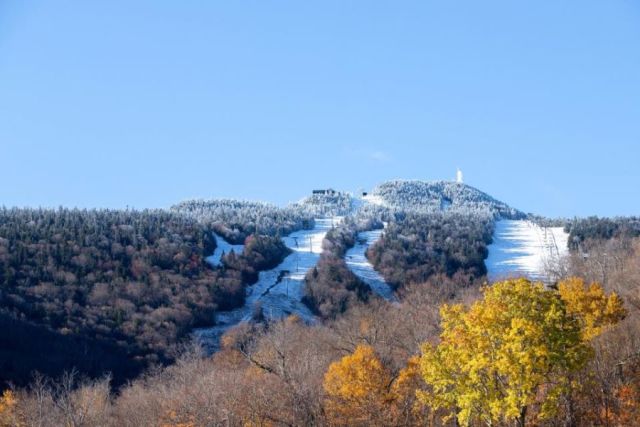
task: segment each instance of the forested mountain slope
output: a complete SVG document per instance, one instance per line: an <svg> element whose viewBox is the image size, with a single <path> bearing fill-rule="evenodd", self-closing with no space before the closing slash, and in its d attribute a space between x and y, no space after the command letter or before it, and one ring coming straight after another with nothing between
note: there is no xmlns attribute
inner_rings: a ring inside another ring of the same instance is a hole
<svg viewBox="0 0 640 427"><path fill-rule="evenodd" d="M188 336L195 326L212 324L215 310L235 308L244 302L245 286L256 280L258 271L279 263L289 252L279 238L259 235L247 237L243 254L229 254L223 258L223 267L214 269L203 260L215 250L215 241L210 228L188 216L162 210L135 211L91 210L0 209L0 314L53 332L40 335L54 341L65 334L106 344L104 350L127 354L130 363L136 366L141 362L164 362L172 360L171 348ZM49 372L49 361L39 353L39 364L30 368ZM3 327L0 331L0 342L15 342ZM34 346L21 346L23 352L36 351ZM6 375L11 371L4 369L0 373ZM37 360L29 356L23 360ZM69 355L76 349L68 348Z"/></svg>
<svg viewBox="0 0 640 427"><path fill-rule="evenodd" d="M581 248L585 250L594 243L605 240L614 239L626 239L640 237L640 217L617 217L611 218L589 217L587 218L577 218L568 222L565 227L565 231L569 232L569 244L572 249L577 249Z"/></svg>
<svg viewBox="0 0 640 427"><path fill-rule="evenodd" d="M374 189L371 195L381 201L383 205L400 210L427 213L446 211L452 211L471 214L489 214L496 218L522 219L527 216L522 212L509 206L505 203L497 200L485 193L475 188L465 184L448 181L434 181L430 182L413 180L395 180L383 183Z"/></svg>
<svg viewBox="0 0 640 427"><path fill-rule="evenodd" d="M241 244L246 237L251 234L258 234L274 236L282 236L301 229L309 229L313 227L313 214L303 207L298 205L293 205L283 208L278 207L269 203L227 199L213 199L209 200L190 200L179 203L171 207L171 211L197 220L206 226L211 227L225 238L231 244Z"/></svg>
<svg viewBox="0 0 640 427"><path fill-rule="evenodd" d="M326 190L326 193L315 193L292 205L292 208L306 212L316 217L321 216L326 217L350 215L354 207L354 198L350 193L331 190Z"/></svg>
<svg viewBox="0 0 640 427"><path fill-rule="evenodd" d="M445 212L398 214L389 224L380 240L369 249L368 257L377 270L394 289L401 288L410 284L424 283L434 275L444 275L450 278L456 276L461 285L470 284L476 279L482 278L486 273L484 261L488 254L487 246L491 241L494 225L493 218L489 215L462 213L449 211Z"/></svg>

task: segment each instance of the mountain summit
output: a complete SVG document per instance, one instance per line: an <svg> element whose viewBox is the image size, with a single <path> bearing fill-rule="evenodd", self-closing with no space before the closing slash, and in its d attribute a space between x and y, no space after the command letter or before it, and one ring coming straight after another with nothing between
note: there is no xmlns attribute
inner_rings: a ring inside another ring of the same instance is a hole
<svg viewBox="0 0 640 427"><path fill-rule="evenodd" d="M489 213L496 218L515 219L525 218L526 214L510 206L471 186L460 182L442 181L392 180L381 184L375 188L368 198L391 208L406 210L412 210L424 212L451 211Z"/></svg>

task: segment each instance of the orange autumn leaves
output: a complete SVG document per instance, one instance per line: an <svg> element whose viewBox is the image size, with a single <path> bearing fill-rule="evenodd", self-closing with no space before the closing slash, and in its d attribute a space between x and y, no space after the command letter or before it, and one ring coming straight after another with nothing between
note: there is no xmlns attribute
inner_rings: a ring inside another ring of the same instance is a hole
<svg viewBox="0 0 640 427"><path fill-rule="evenodd" d="M385 367L370 345L358 345L353 353L330 365L324 379L324 389L327 396L325 403L325 410L333 425L386 425L395 424L398 419L411 417L414 410L415 396L415 390L420 382L418 370L418 358L414 357L410 359L406 367L394 376L389 369Z"/></svg>
<svg viewBox="0 0 640 427"><path fill-rule="evenodd" d="M0 397L0 426L10 426L15 425L14 409L17 403L17 400L14 394L11 390L5 390Z"/></svg>
<svg viewBox="0 0 640 427"><path fill-rule="evenodd" d="M416 400L447 418L456 417L461 424L512 422L522 426L530 419L544 419L554 415L560 399L571 390L573 374L584 368L592 355L591 340L625 317L625 308L616 294L607 295L598 284L586 285L582 280L573 278L559 283L557 291L524 279L503 281L484 288L482 298L469 306L459 304L442 306L440 344L423 344L421 357L410 358L405 369L393 375L369 345L359 345L354 352L331 364L324 377L325 405L329 419L336 425L351 425L396 423L399 417L408 417L409 423L422 422Z"/></svg>
<svg viewBox="0 0 640 427"><path fill-rule="evenodd" d="M364 422L369 413L380 413L392 400L390 389L391 379L391 374L383 365L376 355L372 347L365 345L359 345L353 353L330 365L324 380L324 389L327 394L326 409L334 420L343 419L352 423Z"/></svg>

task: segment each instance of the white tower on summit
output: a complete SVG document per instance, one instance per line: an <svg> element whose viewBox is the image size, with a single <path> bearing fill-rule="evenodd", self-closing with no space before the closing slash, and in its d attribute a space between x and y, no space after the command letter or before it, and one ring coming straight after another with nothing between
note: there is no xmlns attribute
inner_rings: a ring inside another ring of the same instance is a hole
<svg viewBox="0 0 640 427"><path fill-rule="evenodd" d="M456 178L456 182L460 184L464 183L463 182L463 175L462 171L458 168L457 167Z"/></svg>

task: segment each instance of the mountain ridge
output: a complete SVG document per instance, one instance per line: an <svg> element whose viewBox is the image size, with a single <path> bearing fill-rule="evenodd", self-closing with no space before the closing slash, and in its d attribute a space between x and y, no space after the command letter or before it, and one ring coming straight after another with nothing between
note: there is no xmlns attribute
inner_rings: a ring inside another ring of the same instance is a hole
<svg viewBox="0 0 640 427"><path fill-rule="evenodd" d="M397 179L384 182L373 189L372 196L379 198L389 206L402 209L408 209L420 212L455 211L484 212L491 214L494 218L521 219L528 217L525 213L510 206L506 203L498 200L487 193L467 184L443 180L431 181Z"/></svg>

